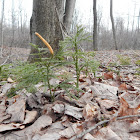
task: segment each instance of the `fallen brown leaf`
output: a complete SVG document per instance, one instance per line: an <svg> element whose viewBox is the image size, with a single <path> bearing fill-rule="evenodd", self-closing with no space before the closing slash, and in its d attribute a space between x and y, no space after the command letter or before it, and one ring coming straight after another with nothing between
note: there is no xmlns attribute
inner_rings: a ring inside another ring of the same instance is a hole
<svg viewBox="0 0 140 140"><path fill-rule="evenodd" d="M37 115L37 111L30 111L26 110L25 113L26 111L25 119L23 123L23 124L27 124L33 122Z"/></svg>
<svg viewBox="0 0 140 140"><path fill-rule="evenodd" d="M83 129L80 123L76 123L71 126L59 132L59 133L62 137L69 138L76 134L81 132ZM80 128L80 126L81 126L81 127Z"/></svg>
<svg viewBox="0 0 140 140"><path fill-rule="evenodd" d="M113 132L109 126L105 127L104 127L100 129L97 133L98 134L93 135L93 137L94 137L98 140L98 139L103 140L121 140L121 139L114 131Z"/></svg>
<svg viewBox="0 0 140 140"><path fill-rule="evenodd" d="M135 108L130 108L129 105L123 97L120 98L120 103L121 103L119 111L118 116L122 116L133 115L137 115L138 113L138 109L140 108L140 104Z"/></svg>
<svg viewBox="0 0 140 140"><path fill-rule="evenodd" d="M107 80L108 79L113 79L113 72L107 72L106 74L105 72L103 76L105 77L103 78Z"/></svg>
<svg viewBox="0 0 140 140"><path fill-rule="evenodd" d="M24 122L25 112L26 102L23 98L22 100L19 100L7 108L6 112L9 114L11 114L11 122L19 122L23 123Z"/></svg>
<svg viewBox="0 0 140 140"><path fill-rule="evenodd" d="M23 129L25 126L21 124L17 123L12 123L8 124L0 124L0 132L6 131L9 130L19 129Z"/></svg>
<svg viewBox="0 0 140 140"><path fill-rule="evenodd" d="M90 133L87 133L83 138L82 140L97 140L97 139L93 137Z"/></svg>
<svg viewBox="0 0 140 140"><path fill-rule="evenodd" d="M86 80L79 78L79 81L82 82L86 82Z"/></svg>
<svg viewBox="0 0 140 140"><path fill-rule="evenodd" d="M124 83L121 84L121 86L120 84L118 88L121 90L127 90L127 85Z"/></svg>
<svg viewBox="0 0 140 140"><path fill-rule="evenodd" d="M80 108L76 108L78 107L71 106L67 104L65 104L65 109L64 114L66 114L72 116L77 119L79 120L83 117L82 114L82 109Z"/></svg>

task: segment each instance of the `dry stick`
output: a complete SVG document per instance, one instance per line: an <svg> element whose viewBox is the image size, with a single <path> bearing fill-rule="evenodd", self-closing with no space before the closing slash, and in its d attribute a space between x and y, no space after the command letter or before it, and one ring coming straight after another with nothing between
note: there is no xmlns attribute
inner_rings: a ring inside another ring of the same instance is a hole
<svg viewBox="0 0 140 140"><path fill-rule="evenodd" d="M0 66L1 66L5 65L8 60L10 57L9 55L5 60Z"/></svg>
<svg viewBox="0 0 140 140"><path fill-rule="evenodd" d="M133 101L134 102L140 97L140 93Z"/></svg>
<svg viewBox="0 0 140 140"><path fill-rule="evenodd" d="M59 21L61 31L63 39L64 39L64 33L63 35L64 32L62 28L61 23L59 16L58 10L57 9L55 5L55 9L58 21Z"/></svg>
<svg viewBox="0 0 140 140"><path fill-rule="evenodd" d="M102 121L93 126L86 130L85 130L79 134L71 138L70 140L75 140L76 138L80 138L84 136L86 134L97 128L99 126L105 123L107 123L111 121L112 120L105 120L103 121ZM120 120L128 118L139 117L140 117L140 115L128 115L130 116L125 116L116 118L116 120Z"/></svg>
<svg viewBox="0 0 140 140"><path fill-rule="evenodd" d="M55 7L56 12L58 21L59 21L60 27L62 34L64 40L65 36L68 36L68 32L67 32L66 28L60 20L59 14L57 8ZM65 31L64 32L64 30L65 30Z"/></svg>

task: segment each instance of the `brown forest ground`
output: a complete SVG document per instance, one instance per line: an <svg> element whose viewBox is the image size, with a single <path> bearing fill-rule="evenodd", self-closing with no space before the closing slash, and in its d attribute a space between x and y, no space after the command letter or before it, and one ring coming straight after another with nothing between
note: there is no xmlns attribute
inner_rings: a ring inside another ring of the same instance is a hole
<svg viewBox="0 0 140 140"><path fill-rule="evenodd" d="M47 92L43 92L38 90L38 92L34 94L26 93L26 89L16 93L18 94L12 98L8 99L4 97L4 93L7 89L12 87L12 83L7 83L4 85L1 84L0 91L1 89L0 104L0 122L1 120L0 129L0 140L15 139L20 140L51 140L69 140L80 140L82 136L85 136L81 139L106 140L112 139L121 140L139 140L140 136L140 120L135 116L140 117L140 76L135 75L136 69L140 67L134 63L140 59L140 51L127 50L123 51L115 51L100 51L96 52L95 60L100 61L101 65L98 74L103 75L99 78L89 77L80 76L81 80L80 85L84 92L80 93L79 99L77 100L68 98L69 96L58 89L58 96L56 96L56 101L51 104L48 99ZM7 62L12 62L16 60L21 60L26 61L28 56L30 52L30 49L18 48L5 48L3 62L9 55L9 59ZM117 55L120 55L124 57L127 56L126 58L127 60L129 56L131 62L130 65L120 66L120 62ZM114 71L119 70L120 75L116 75ZM131 119L124 120L125 116L133 118ZM111 73L107 71L109 67L112 69ZM71 72L75 78L75 72L71 71ZM112 67L110 65L111 63L116 65ZM70 92L74 94L73 90Z"/></svg>
<svg viewBox="0 0 140 140"><path fill-rule="evenodd" d="M125 56L130 58L131 63L132 65L134 64L136 60L140 59L140 50L118 50L120 51L114 50L110 50L112 51L97 51L95 57L96 60L100 61L100 63L106 65L110 63L114 63L118 62L118 60L117 55L121 55L125 57ZM16 48L4 47L3 50L3 57L0 61L0 65L9 55L9 60L12 62L16 60L26 61L30 52L30 49L22 48Z"/></svg>

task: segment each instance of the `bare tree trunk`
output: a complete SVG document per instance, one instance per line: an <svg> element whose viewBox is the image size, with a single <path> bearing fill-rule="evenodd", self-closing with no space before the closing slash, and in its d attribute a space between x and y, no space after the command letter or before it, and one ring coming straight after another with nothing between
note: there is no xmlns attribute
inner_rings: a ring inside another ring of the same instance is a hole
<svg viewBox="0 0 140 140"><path fill-rule="evenodd" d="M66 0L65 13L63 22L65 27L66 27L67 31L67 32L71 32L70 31L72 20L73 15L75 6L76 0Z"/></svg>
<svg viewBox="0 0 140 140"><path fill-rule="evenodd" d="M139 12L138 21L138 33L140 33L140 26L139 28L140 20L140 10L139 8Z"/></svg>
<svg viewBox="0 0 140 140"><path fill-rule="evenodd" d="M12 38L10 46L11 47L10 52L10 56L11 54L12 48L15 41L15 17L14 4L14 0L12 0L12 8L11 6L12 14Z"/></svg>
<svg viewBox="0 0 140 140"><path fill-rule="evenodd" d="M57 6L56 4L56 0L33 0L33 11L30 23L30 30L31 38L31 42L39 46L39 48L45 47L45 46L40 39L36 37L34 33L37 32L43 36L49 43L55 51L55 52L58 50L59 46L59 40L61 40L63 39L62 32L60 26L59 19L58 21L57 13L55 9L57 8L58 10L58 11L61 9L58 9L59 7L63 7L63 5L62 0L57 0ZM30 55L28 59L31 63L32 62L36 60L33 58L37 58L40 56L36 55L31 55L37 53L38 53L37 49L36 49L32 47Z"/></svg>
<svg viewBox="0 0 140 140"><path fill-rule="evenodd" d="M20 20L19 18L20 22L20 30L22 34L23 31L23 13L22 4L22 0L20 0L19 3L19 14Z"/></svg>
<svg viewBox="0 0 140 140"><path fill-rule="evenodd" d="M56 53L59 48L59 41L62 40L63 40L63 34L62 27L60 22L64 22L67 29L70 30L71 23L75 5L75 1L77 0L66 0L66 6L65 8L64 0L33 0L33 11L32 16L30 22L30 27L31 41L34 45L35 44L39 46L39 48L44 47L46 46L40 41L40 39L36 37L34 33L37 32L40 34L47 40L54 50ZM31 54L36 54L39 52L33 47L31 47L31 51L29 56L28 61L32 62L36 61L34 60L40 56L37 55L33 55ZM66 10L65 15L63 20L64 10ZM48 53L47 55L44 56L48 56Z"/></svg>
<svg viewBox="0 0 140 140"><path fill-rule="evenodd" d="M61 22L63 23L63 19L65 8L65 0L55 0L56 7L58 11L59 16L58 14L60 21Z"/></svg>
<svg viewBox="0 0 140 140"><path fill-rule="evenodd" d="M139 15L135 17L139 18L138 19L137 31L136 29L134 34L134 29L132 33L133 35L133 43L134 41L133 45L133 49L135 49L139 48L139 39L140 35L140 31L139 27L140 29L139 25L140 15L140 9L139 11ZM134 26L134 25L133 24L133 26Z"/></svg>
<svg viewBox="0 0 140 140"><path fill-rule="evenodd" d="M94 22L93 35L93 47L96 52L98 50L97 45L97 15L96 4L97 6L96 2L98 1L94 0L93 1L93 10Z"/></svg>
<svg viewBox="0 0 140 140"><path fill-rule="evenodd" d="M134 12L132 25L132 34L134 31L135 17L136 8L136 4L135 2L134 8Z"/></svg>
<svg viewBox="0 0 140 140"><path fill-rule="evenodd" d="M127 21L128 19L127 26L127 35L129 31L129 21L130 23L129 19L129 15L128 13L128 17Z"/></svg>
<svg viewBox="0 0 140 140"><path fill-rule="evenodd" d="M97 33L101 32L100 31L101 22L102 18L102 11L103 10L99 9L97 15L97 25L98 29L97 27ZM98 37L97 36L97 38L98 38Z"/></svg>
<svg viewBox="0 0 140 140"><path fill-rule="evenodd" d="M116 38L116 33L114 24L113 11L113 2L114 1L110 0L110 15L112 26L113 37L115 46L115 49L118 50Z"/></svg>
<svg viewBox="0 0 140 140"><path fill-rule="evenodd" d="M4 0L2 2L2 6L1 19L1 45L0 43L1 49L0 56L2 59L3 55L3 28L4 14L4 4L5 6Z"/></svg>

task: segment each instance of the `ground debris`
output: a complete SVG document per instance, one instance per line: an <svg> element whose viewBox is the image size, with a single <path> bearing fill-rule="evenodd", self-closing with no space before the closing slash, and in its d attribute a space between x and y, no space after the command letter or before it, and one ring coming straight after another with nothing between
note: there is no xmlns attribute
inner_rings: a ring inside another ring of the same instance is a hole
<svg viewBox="0 0 140 140"><path fill-rule="evenodd" d="M0 99L0 140L65 140L69 139L72 140L79 139L86 140L90 139L95 140L110 140L108 139L119 140L123 139L130 140L140 140L140 77L135 74L138 67L135 63L134 58L132 58L131 64L127 66L123 66L118 63L121 63L117 59L116 55L121 53L118 51L110 52L112 51L107 51L101 52L101 51L96 54L95 58L101 62L101 65L98 72L95 73L95 76L87 76L84 74L81 75L79 81L80 92L78 97L74 90L70 90L70 94L66 91L62 89L56 89L55 94L55 99L54 103L50 102L50 96L48 90L43 83L36 84L37 92L33 94L29 93L24 89L20 91L16 92L17 95L10 99L5 97L12 87L14 87L15 82L10 78L3 82L2 80L0 83L0 92L1 90ZM75 80L75 70L72 68L66 68L58 73L65 73L69 75ZM52 85L58 84L62 81L56 79L52 79L51 82ZM126 55L126 53L122 51L122 54ZM127 54L131 54L130 50ZM69 83L74 85L74 82Z"/></svg>

